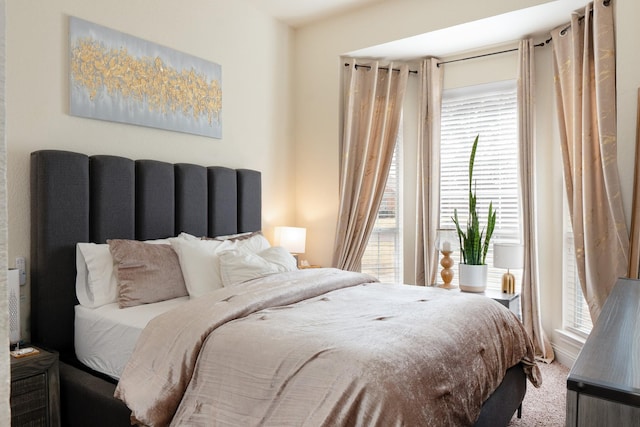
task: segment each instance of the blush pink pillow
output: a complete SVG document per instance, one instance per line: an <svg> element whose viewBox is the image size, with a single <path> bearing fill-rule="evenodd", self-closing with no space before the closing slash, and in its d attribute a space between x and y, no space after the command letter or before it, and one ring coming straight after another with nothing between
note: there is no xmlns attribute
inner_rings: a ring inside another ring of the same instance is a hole
<svg viewBox="0 0 640 427"><path fill-rule="evenodd" d="M114 268L118 284L118 295L117 302L121 308L162 301L188 295L177 255L170 245L160 244L150 244L134 240L114 239L108 241L110 251L114 261Z"/></svg>

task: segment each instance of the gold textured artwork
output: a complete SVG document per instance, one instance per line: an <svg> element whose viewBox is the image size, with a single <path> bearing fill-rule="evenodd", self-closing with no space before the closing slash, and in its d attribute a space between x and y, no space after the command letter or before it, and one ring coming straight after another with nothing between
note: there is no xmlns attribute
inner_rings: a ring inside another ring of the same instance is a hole
<svg viewBox="0 0 640 427"><path fill-rule="evenodd" d="M72 115L144 125L220 138L221 134L222 91L220 66L216 64L72 17L70 21L70 78L71 94L70 109Z"/></svg>

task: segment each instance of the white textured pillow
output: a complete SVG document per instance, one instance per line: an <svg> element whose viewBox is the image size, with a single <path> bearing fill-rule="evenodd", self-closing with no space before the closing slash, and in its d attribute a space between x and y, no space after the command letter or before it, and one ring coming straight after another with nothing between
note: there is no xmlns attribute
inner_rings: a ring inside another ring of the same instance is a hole
<svg viewBox="0 0 640 427"><path fill-rule="evenodd" d="M76 244L76 266L77 270L76 283L76 295L81 305L91 308L96 308L106 304L116 302L117 296L117 280L113 272L113 261L108 244L82 243Z"/></svg>
<svg viewBox="0 0 640 427"><path fill-rule="evenodd" d="M92 308L96 308L106 304L117 302L117 278L113 266L113 259L108 244L84 243L77 243L76 248L76 295L80 304L86 307ZM146 240L145 243L156 244L170 244L169 239ZM178 239L184 239L188 237L181 235Z"/></svg>
<svg viewBox="0 0 640 427"><path fill-rule="evenodd" d="M269 242L260 232L246 239L237 240L238 249L242 250L256 254L271 247Z"/></svg>
<svg viewBox="0 0 640 427"><path fill-rule="evenodd" d="M221 279L224 286L230 286L241 283L245 281L275 273L290 271L297 269L295 258L282 247L270 247L256 254L241 248L221 251L219 254Z"/></svg>
<svg viewBox="0 0 640 427"><path fill-rule="evenodd" d="M173 247L178 256L188 293L193 298L198 297L219 288L223 287L219 269L218 252L235 247L235 242L228 241L208 240L191 240L176 238L170 240Z"/></svg>
<svg viewBox="0 0 640 427"><path fill-rule="evenodd" d="M278 266L273 264L256 254L243 251L236 249L222 251L219 255L220 261L220 270L223 286L231 286L256 278L279 272Z"/></svg>
<svg viewBox="0 0 640 427"><path fill-rule="evenodd" d="M181 232L177 237L178 239L193 240L200 240L200 238L185 232Z"/></svg>
<svg viewBox="0 0 640 427"><path fill-rule="evenodd" d="M226 236L221 236L215 237L215 240L226 241L230 241L237 244L237 248L253 253L257 253L270 247L271 246L269 242L260 231L255 232L249 232Z"/></svg>
<svg viewBox="0 0 640 427"><path fill-rule="evenodd" d="M261 233L260 231L254 232L249 231L251 232L245 232L227 235L223 235L217 236L214 237L215 240L236 240L248 238L255 234Z"/></svg>
<svg viewBox="0 0 640 427"><path fill-rule="evenodd" d="M297 270L297 262L295 258L284 248L280 246L275 246L266 249L258 253L258 255L273 264L278 266L279 271L283 272Z"/></svg>

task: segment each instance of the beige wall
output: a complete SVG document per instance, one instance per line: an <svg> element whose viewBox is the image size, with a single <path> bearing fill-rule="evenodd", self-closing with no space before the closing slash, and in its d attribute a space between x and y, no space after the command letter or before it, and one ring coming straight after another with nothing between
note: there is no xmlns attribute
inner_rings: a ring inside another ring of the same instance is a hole
<svg viewBox="0 0 640 427"><path fill-rule="evenodd" d="M543 3L525 0L510 2L491 0L482 2L458 1L449 2L398 0L305 27L296 32L295 55L295 95L296 191L297 225L308 227L307 256L312 263L330 265L338 204L339 85L342 66L339 56L348 52L447 27ZM575 357L578 347L563 346L563 338L556 330L562 326L562 271L561 256L562 176L555 118L555 104L551 71L551 48L536 50L536 71L538 75L537 108L538 202L539 238L542 243L540 289L544 328L565 360ZM640 31L635 17L640 16L640 2L617 0L616 5L616 34L618 53L618 154L624 201L628 219L632 197L633 161L635 146L636 89L640 86L640 57L636 54L634 44L640 37ZM459 69L450 66L447 70L451 79L459 78L460 86L466 77L462 70L457 78L453 76ZM478 77L494 71L478 71ZM413 230L405 227L405 234Z"/></svg>
<svg viewBox="0 0 640 427"><path fill-rule="evenodd" d="M7 2L7 126L9 221L9 265L13 266L15 256L29 256L29 153L41 149L61 149L93 154L110 154L128 157L256 169L263 172L263 227L268 237L275 225L293 223L292 163L293 159L291 76L292 30L255 9L245 1L199 0L180 2L169 0L139 1L29 0ZM223 107L223 138L219 140L162 130L74 117L68 114L68 15L76 16L222 65ZM24 331L27 325L29 286L22 289L25 296L22 306Z"/></svg>

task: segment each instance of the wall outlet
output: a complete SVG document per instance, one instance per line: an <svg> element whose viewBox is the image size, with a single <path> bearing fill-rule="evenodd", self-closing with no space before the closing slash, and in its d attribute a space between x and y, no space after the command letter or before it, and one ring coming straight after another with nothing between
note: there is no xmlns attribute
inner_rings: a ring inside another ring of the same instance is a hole
<svg viewBox="0 0 640 427"><path fill-rule="evenodd" d="M26 283L26 261L24 257L17 257L15 261L15 265L17 270L19 270L19 281L20 285L25 285Z"/></svg>

